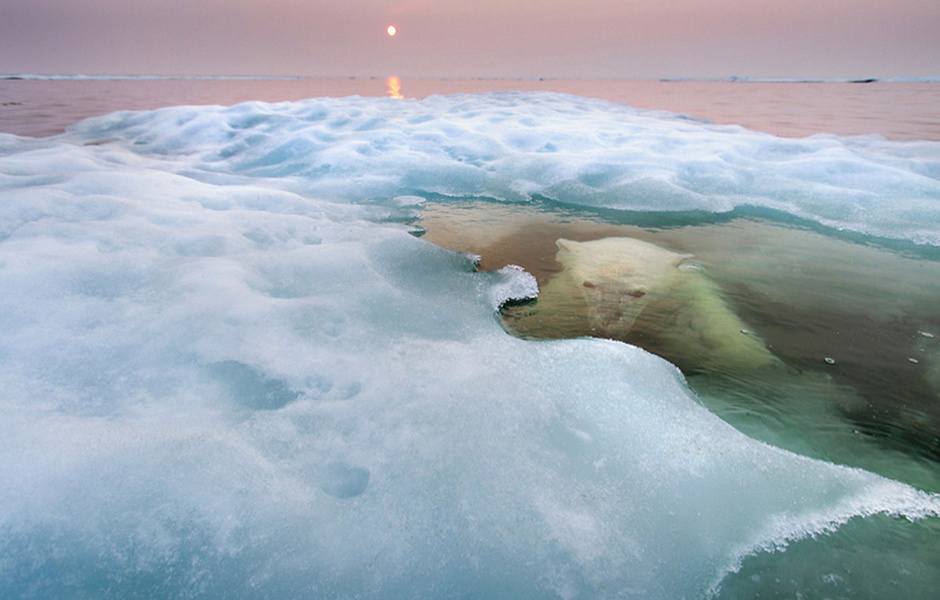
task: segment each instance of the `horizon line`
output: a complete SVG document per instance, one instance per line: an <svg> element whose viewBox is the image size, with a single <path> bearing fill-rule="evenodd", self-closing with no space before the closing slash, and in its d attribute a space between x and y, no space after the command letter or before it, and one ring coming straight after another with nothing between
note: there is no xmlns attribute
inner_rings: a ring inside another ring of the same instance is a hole
<svg viewBox="0 0 940 600"><path fill-rule="evenodd" d="M940 82L940 76L853 77L848 78L798 77L762 77L733 75L720 77L640 77L633 76L611 77L520 76L406 76L392 74L405 79L420 80L474 80L557 81L562 80L579 81L629 80L671 82L791 83L867 83ZM268 80L275 81L384 79L393 75L323 75L231 75L195 74L98 74L76 73L0 73L0 80L180 80Z"/></svg>

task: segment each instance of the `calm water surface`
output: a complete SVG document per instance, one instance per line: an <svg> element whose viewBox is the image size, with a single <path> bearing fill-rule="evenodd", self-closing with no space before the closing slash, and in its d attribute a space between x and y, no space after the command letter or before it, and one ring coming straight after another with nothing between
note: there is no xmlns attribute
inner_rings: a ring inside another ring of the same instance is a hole
<svg viewBox="0 0 940 600"><path fill-rule="evenodd" d="M821 133L844 135L878 134L893 139L940 140L940 83L804 83L614 80L416 79L383 78L256 80L193 79L115 80L20 80L0 79L0 132L37 136L55 135L76 120L120 110L149 110L172 105L234 104L246 101L294 101L312 97L381 96L397 93L408 98L420 98L428 95L506 91L550 91L611 100L639 108L671 111L784 136L799 137Z"/></svg>

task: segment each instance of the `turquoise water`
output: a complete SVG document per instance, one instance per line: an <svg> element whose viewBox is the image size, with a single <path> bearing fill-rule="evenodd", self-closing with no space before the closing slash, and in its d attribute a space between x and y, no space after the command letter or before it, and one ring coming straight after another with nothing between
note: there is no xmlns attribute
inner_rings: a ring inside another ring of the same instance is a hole
<svg viewBox="0 0 940 600"><path fill-rule="evenodd" d="M628 333L617 338L645 348L679 365L691 385L710 409L748 435L813 457L865 468L931 491L940 491L940 306L940 265L926 248L846 239L839 232L755 215L730 215L687 224L694 216L645 215L639 225L624 216L549 205L529 206L453 201L427 205L419 225L426 230L425 238L443 246L480 255L483 270L516 263L534 274L544 289L563 268L555 259L559 237L581 241L613 237L635 238L687 255L718 286L721 296L752 332L760 336L782 364L757 370L706 366L706 356L686 353L662 341L677 328L670 320L670 308L644 311ZM564 294L503 310L507 329L528 338L609 337L595 331L582 291L575 286ZM679 336L693 333L678 329Z"/></svg>
<svg viewBox="0 0 940 600"><path fill-rule="evenodd" d="M720 287L723 298L782 363L773 367L740 370L703 367L704 357L663 350L662 329L676 328L667 310L642 312L628 335L618 338L651 350L681 366L690 386L711 411L753 438L815 458L867 469L932 492L940 490L940 275L940 265L928 249L849 239L837 232L753 215L729 215L714 222L685 223L681 215L643 217L641 225L614 213L592 213L556 205L522 206L479 201L428 205L420 224L434 243L480 255L483 270L518 263L535 274L544 289L565 269L555 259L558 237L583 241L613 237L640 239L688 255ZM720 584L719 598L930 598L940 583L940 524L934 519L917 523L879 516L854 520L836 530L749 557ZM568 296L505 307L502 316L507 330L530 339L599 335L585 307L584 293L575 287Z"/></svg>
<svg viewBox="0 0 940 600"><path fill-rule="evenodd" d="M936 519L918 523L878 516L863 519L855 519L831 533L791 543L781 552L767 552L745 559L740 571L725 577L718 598L820 598L843 599L866 598L932 598L940 584L940 559L936 550L936 543L940 530Z"/></svg>

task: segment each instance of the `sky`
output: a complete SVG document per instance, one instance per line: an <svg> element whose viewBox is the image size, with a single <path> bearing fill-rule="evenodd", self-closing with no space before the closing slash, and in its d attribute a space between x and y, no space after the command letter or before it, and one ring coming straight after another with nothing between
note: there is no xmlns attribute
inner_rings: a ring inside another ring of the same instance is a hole
<svg viewBox="0 0 940 600"><path fill-rule="evenodd" d="M788 78L940 77L940 0L151 0L0 0L0 74L114 74L310 76L329 77L398 75L405 77L582 77L586 78L743 77ZM394 39L385 33L389 23L399 28Z"/></svg>

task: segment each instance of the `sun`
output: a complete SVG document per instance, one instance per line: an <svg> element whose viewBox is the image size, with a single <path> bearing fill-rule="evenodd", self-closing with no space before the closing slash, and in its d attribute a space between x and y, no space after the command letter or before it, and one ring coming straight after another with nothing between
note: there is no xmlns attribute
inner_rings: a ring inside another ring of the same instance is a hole
<svg viewBox="0 0 940 600"><path fill-rule="evenodd" d="M393 37L397 34L397 28L393 25L389 25L386 30L388 35L388 36Z"/></svg>

